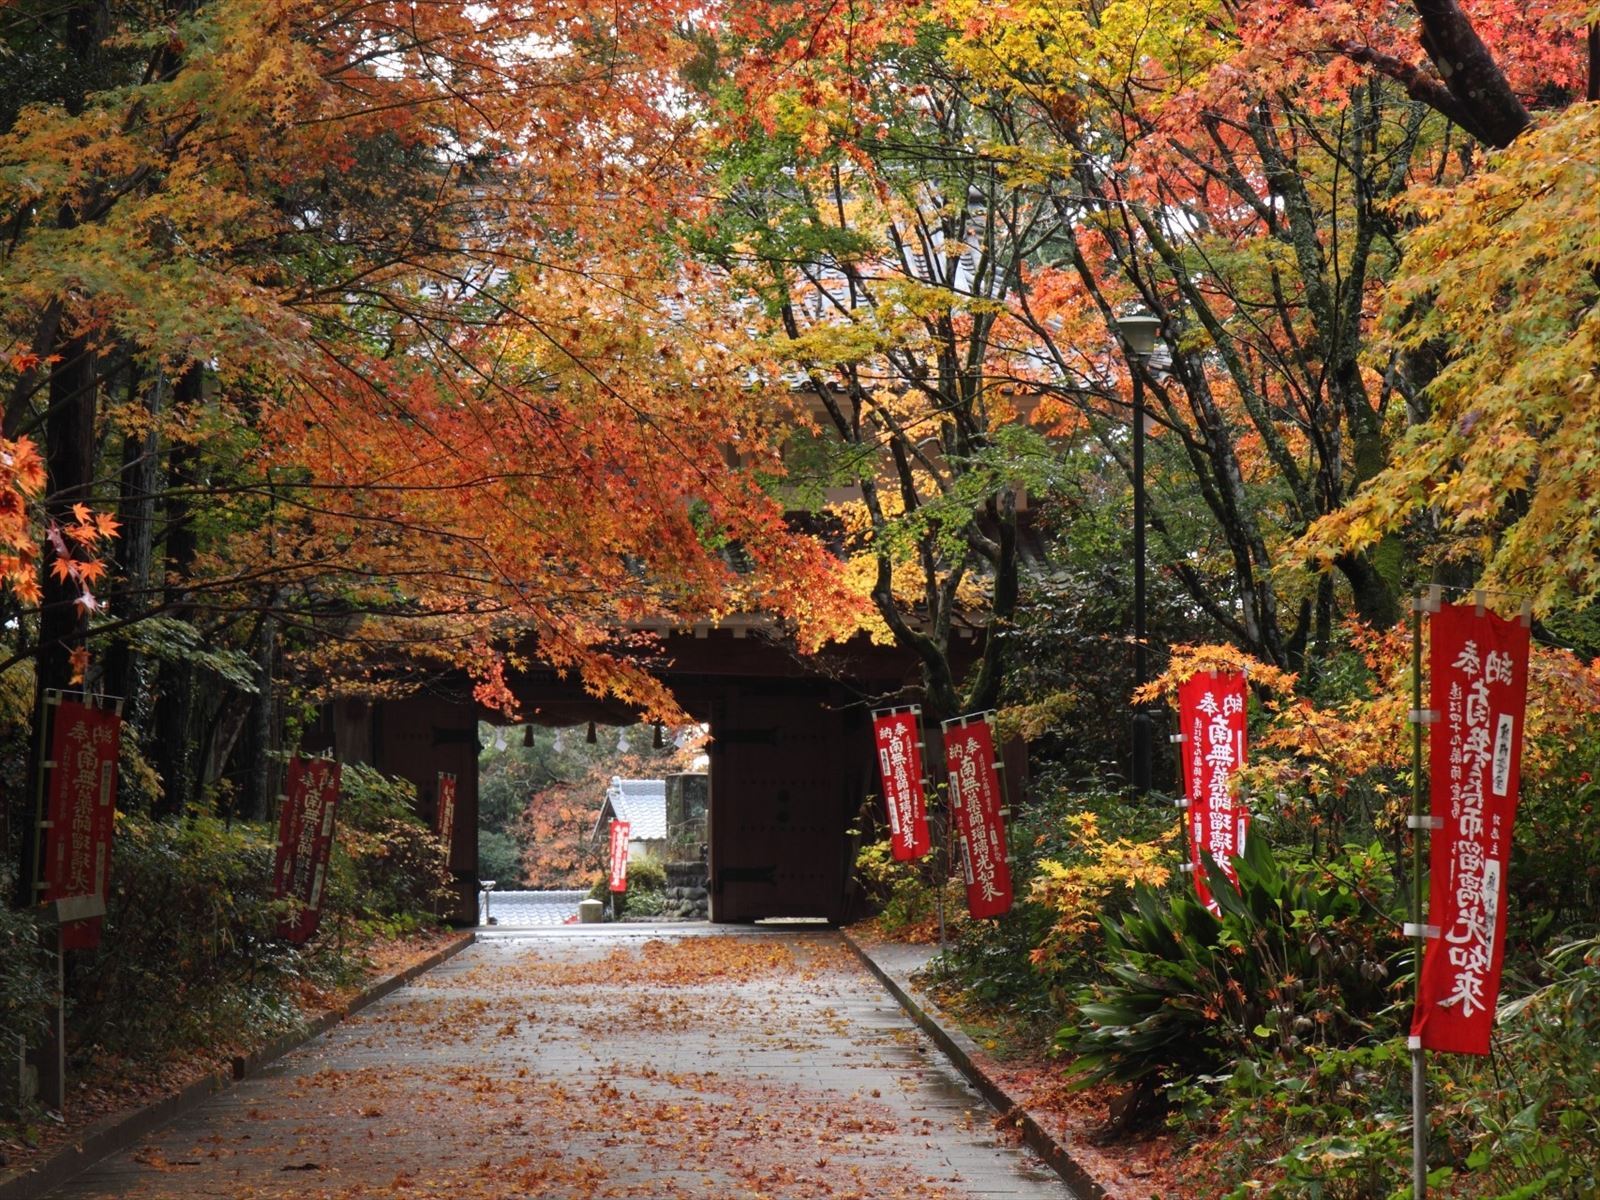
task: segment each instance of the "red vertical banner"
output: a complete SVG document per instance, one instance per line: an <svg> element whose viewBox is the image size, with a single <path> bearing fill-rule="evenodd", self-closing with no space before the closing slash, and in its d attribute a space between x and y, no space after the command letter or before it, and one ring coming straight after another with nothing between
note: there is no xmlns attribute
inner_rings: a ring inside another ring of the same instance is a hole
<svg viewBox="0 0 1600 1200"><path fill-rule="evenodd" d="M1527 625L1467 606L1446 604L1430 619L1430 743L1431 811L1429 924L1439 932L1426 942L1411 1033L1428 1050L1487 1055L1503 962L1507 866L1518 799L1525 713L1530 635Z"/></svg>
<svg viewBox="0 0 1600 1200"><path fill-rule="evenodd" d="M299 843L305 797L304 760L297 757L290 762L286 778L286 793L280 797L279 824L274 866L274 900L284 900L289 894L289 882L292 876L293 856Z"/></svg>
<svg viewBox="0 0 1600 1200"><path fill-rule="evenodd" d="M290 761L287 779L287 794L283 802L275 867L275 898L297 901L295 913L278 921L278 935L293 943L305 943L318 930L339 794L340 764L332 759L295 757Z"/></svg>
<svg viewBox="0 0 1600 1200"><path fill-rule="evenodd" d="M116 783L121 721L117 712L93 708L77 702L63 701L55 705L50 749L47 818L41 897L44 901L91 896L106 901L114 826ZM61 946L74 949L91 948L100 945L102 918L94 917L62 924Z"/></svg>
<svg viewBox="0 0 1600 1200"><path fill-rule="evenodd" d="M923 761L919 723L920 709L910 708L875 713L873 718L875 741L894 859L903 861L922 858L931 848L923 780Z"/></svg>
<svg viewBox="0 0 1600 1200"><path fill-rule="evenodd" d="M1208 852L1236 886L1236 873L1231 860L1244 853L1251 816L1236 786L1235 775L1246 763L1247 711L1247 681L1242 671L1223 672L1198 672L1180 685L1178 698L1190 858L1198 897L1213 912L1219 911L1205 877L1204 852Z"/></svg>
<svg viewBox="0 0 1600 1200"><path fill-rule="evenodd" d="M626 892L627 869L631 828L630 822L621 820L612 819L609 829L610 836L609 851L610 858L609 887L613 893Z"/></svg>
<svg viewBox="0 0 1600 1200"><path fill-rule="evenodd" d="M455 819L456 777L452 774L440 772L437 777L437 787L436 834L443 845L445 862L448 867L451 857Z"/></svg>
<svg viewBox="0 0 1600 1200"><path fill-rule="evenodd" d="M959 830L969 913L976 918L1002 915L1012 907L1013 891L1008 859L1001 786L993 734L987 715L964 717L944 724L945 744L951 806Z"/></svg>

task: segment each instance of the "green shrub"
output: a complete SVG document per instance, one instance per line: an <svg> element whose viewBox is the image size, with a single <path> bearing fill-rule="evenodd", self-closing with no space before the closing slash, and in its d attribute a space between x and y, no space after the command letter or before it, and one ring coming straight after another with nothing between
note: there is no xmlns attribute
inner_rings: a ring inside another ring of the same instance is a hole
<svg viewBox="0 0 1600 1200"><path fill-rule="evenodd" d="M1059 1044L1075 1053L1085 1082L1108 1080L1136 1085L1136 1107L1148 1112L1166 1087L1183 1079L1212 1073L1229 1060L1276 1052L1290 1057L1311 1045L1349 1045L1372 1035L1371 1017L1393 1002L1389 986L1394 924L1383 917L1378 883L1392 880L1388 864L1374 851L1351 851L1338 874L1310 867L1284 868L1257 835L1237 863L1239 891L1222 884L1214 889L1221 915L1213 915L1184 889L1165 896L1145 887L1137 889L1131 914L1105 920L1108 980L1079 994L1077 1022L1060 1031Z"/></svg>
<svg viewBox="0 0 1600 1200"><path fill-rule="evenodd" d="M1511 862L1507 875L1508 954L1515 964L1547 949L1550 938L1569 936L1574 929L1592 929L1600 910L1600 854L1574 852L1574 848L1600 846L1600 730L1591 725L1556 747L1546 747L1543 770L1526 772L1517 815Z"/></svg>
<svg viewBox="0 0 1600 1200"><path fill-rule="evenodd" d="M196 816L166 820L119 813L107 914L100 948L69 958L68 1002L73 1052L77 1058L144 1059L177 1049L229 1047L252 1042L294 1026L301 1018L296 999L311 990L355 981L361 965L346 949L352 925L393 934L428 920L441 886L449 881L438 840L410 811L410 788L368 768L345 767L337 832L325 893L320 935L304 946L289 945L276 936L284 905L272 898L276 828Z"/></svg>
<svg viewBox="0 0 1600 1200"><path fill-rule="evenodd" d="M641 915L645 915L634 902L643 896L652 895L664 898L666 883L665 865L649 855L630 860L627 869L625 903L629 911ZM587 894L591 898L609 902L612 894L609 883L609 862L604 871L597 875Z"/></svg>
<svg viewBox="0 0 1600 1200"><path fill-rule="evenodd" d="M1449 1164L1459 1172L1454 1194L1501 1197L1592 1197L1600 1194L1600 987L1600 937L1560 945L1546 960L1555 981L1531 994L1501 1006L1498 1016L1498 1071L1473 1058L1453 1067L1472 1076L1436 1090L1439 1118L1466 1153Z"/></svg>
<svg viewBox="0 0 1600 1200"><path fill-rule="evenodd" d="M959 1006L964 998L985 1011L982 1016L1009 1024L1007 1041L1048 1041L1070 1009L1077 989L1100 978L1099 938L1085 939L1068 954L1053 932L1059 917L1057 910L1032 898L1031 884L1045 858L1072 867L1089 861L1077 819L1091 813L1100 827L1120 837L1149 841L1173 826L1172 810L1147 803L1131 804L1121 794L1090 785L1052 790L1016 812L1010 839L1016 900L1011 912L993 921L956 921L949 946L930 966L929 979L956 993L950 1000ZM958 895L954 906L959 910L964 900Z"/></svg>
<svg viewBox="0 0 1600 1200"><path fill-rule="evenodd" d="M408 782L386 776L370 767L346 764L341 773L341 796L335 852L329 879L327 915L336 920L345 917L405 927L429 916L438 906L452 904L452 877L445 864L443 844L414 810L414 790Z"/></svg>
<svg viewBox="0 0 1600 1200"><path fill-rule="evenodd" d="M635 892L631 887L622 899L621 907L623 915L629 917L658 917L666 914L667 904L664 891L647 891Z"/></svg>
<svg viewBox="0 0 1600 1200"><path fill-rule="evenodd" d="M9 1058L19 1036L33 1042L45 1031L47 1013L53 999L53 960L47 949L41 926L33 913L12 909L4 898L0 898L0 1038L4 1038L4 1052ZM0 1088L0 1121L20 1115L13 1105L14 1095L10 1088ZM0 867L0 897L9 897L15 885L7 868Z"/></svg>
<svg viewBox="0 0 1600 1200"><path fill-rule="evenodd" d="M630 861L627 870L627 890L630 897L638 893L663 893L667 885L665 866L652 856L647 855Z"/></svg>
<svg viewBox="0 0 1600 1200"><path fill-rule="evenodd" d="M1494 1059L1434 1054L1428 1057L1430 1191L1463 1199L1600 1196L1600 1055L1600 939L1559 947L1546 964L1555 982L1499 1008ZM1216 1152L1205 1164L1204 1184L1227 1189L1228 1200L1298 1200L1309 1195L1334 1200L1381 1200L1404 1195L1411 1157L1410 1058L1404 1039L1396 1036L1347 1048L1308 1047L1303 1055L1240 1060L1212 1099L1197 1088L1190 1097L1211 1127L1204 1131Z"/></svg>
<svg viewBox="0 0 1600 1200"><path fill-rule="evenodd" d="M136 1058L182 1046L234 1044L241 1036L273 1032L291 1025L296 1012L288 997L292 982L304 972L323 976L337 965L329 956L284 945L275 936L278 908L272 903L273 841L265 827L235 824L231 828L210 817L162 821L119 813L107 915L99 949L74 957L68 988L72 1035L79 1053L103 1049L115 1055Z"/></svg>
<svg viewBox="0 0 1600 1200"><path fill-rule="evenodd" d="M1050 931L1055 914L1048 908L1021 899L1008 914L988 921L963 920L953 925L948 947L929 965L928 978L935 983L960 989L964 999L983 1009L1004 1008L1006 1017L1023 1025L1058 1021L1062 1012L1056 1005L1050 982L1034 967L1033 953ZM964 893L954 901L958 912L965 901Z"/></svg>
<svg viewBox="0 0 1600 1200"><path fill-rule="evenodd" d="M856 857L856 877L871 908L876 910L880 927L885 934L894 937L926 925L937 918L937 894L933 885L930 858L914 861L901 861L893 858L890 840L886 839L862 847Z"/></svg>
<svg viewBox="0 0 1600 1200"><path fill-rule="evenodd" d="M1216 1107L1221 1111L1215 1157L1206 1163L1206 1184L1230 1188L1229 1200L1257 1197L1290 1200L1314 1196L1329 1200L1383 1200L1396 1194L1400 1181L1409 1179L1411 1155L1411 1109L1409 1053L1403 1040L1397 1037L1372 1044L1341 1049L1309 1048L1306 1054L1259 1060L1243 1059L1221 1085Z"/></svg>

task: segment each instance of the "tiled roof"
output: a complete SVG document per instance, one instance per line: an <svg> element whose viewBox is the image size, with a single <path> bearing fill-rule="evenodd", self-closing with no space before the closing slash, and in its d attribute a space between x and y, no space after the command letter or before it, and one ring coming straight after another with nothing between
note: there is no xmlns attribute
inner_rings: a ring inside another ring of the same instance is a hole
<svg viewBox="0 0 1600 1200"><path fill-rule="evenodd" d="M666 838L665 781L660 779L645 780L613 778L605 796L616 818L630 822L630 838L636 840L652 840Z"/></svg>

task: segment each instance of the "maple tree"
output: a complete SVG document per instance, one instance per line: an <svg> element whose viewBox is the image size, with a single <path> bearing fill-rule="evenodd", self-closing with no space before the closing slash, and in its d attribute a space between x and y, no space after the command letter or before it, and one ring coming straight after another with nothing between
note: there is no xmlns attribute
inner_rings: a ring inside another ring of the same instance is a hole
<svg viewBox="0 0 1600 1200"><path fill-rule="evenodd" d="M1346 542L1319 563L1338 575L1278 570L1285 542L1340 507L1388 462L1395 433L1420 415L1438 362L1427 334L1379 352L1373 318L1383 286L1404 263L1407 215L1397 204L1419 181L1454 186L1475 159L1450 122L1493 145L1509 142L1538 108L1562 105L1581 89L1587 38L1582 5L1318 4L1236 6L1048 3L1000 8L956 0L872 12L741 5L732 26L744 40L736 164L768 181L743 193L765 233L739 241L744 225L723 232L728 261L767 261L791 293L786 311L768 279L766 299L789 313L792 358L839 389L837 434L859 442L876 388L907 408L925 391L935 412L961 411L959 398L935 393L964 369L973 394L1008 378L1041 400L1034 417L1058 435L1092 439L1130 474L1127 429L1132 373L1153 400L1152 515L1156 555L1230 638L1283 667L1328 650L1346 606L1381 628L1398 617L1405 546L1382 537ZM917 278L915 229L993 273L994 289L963 289ZM1115 322L1135 302L1161 318L1164 345L1147 361L1120 351ZM871 524L885 564L894 506ZM896 240L912 255L896 264Z"/></svg>
<svg viewBox="0 0 1600 1200"><path fill-rule="evenodd" d="M1365 81L1328 40L1345 11L1312 7L1286 31L1250 5L1235 14L1070 2L1001 9L968 3L927 3L871 13L748 5L735 8L722 127L725 205L701 244L770 314L768 341L842 453L825 462L824 481L861 488L841 535L855 538L858 576L896 639L922 654L935 695L955 700L943 632L964 609L983 627L1004 628L1015 608L1015 550L981 535L1008 531L1021 481L1048 491L1054 455L1017 432L1023 418L1132 472L1128 427L1133 372L1153 401L1151 485L1156 554L1213 621L1254 652L1285 666L1327 649L1342 600L1331 579L1275 572L1284 532L1300 533L1384 465L1392 433L1391 406L1415 395L1421 364L1365 362L1374 296L1400 256L1392 203L1418 174L1454 170L1445 124L1387 82ZM1394 547L1351 549L1332 557L1354 609L1379 625L1398 615ZM1162 318L1165 347L1146 362L1126 353L1115 333L1117 318L1135 301ZM1406 26L1403 11L1369 13L1361 28L1374 42ZM971 683L972 695L992 700L991 641Z"/></svg>
<svg viewBox="0 0 1600 1200"><path fill-rule="evenodd" d="M658 240L668 217L693 206L692 161L676 79L690 45L674 32L693 6L638 5L599 12L533 3L498 4L490 21L451 7L231 2L212 6L7 6L6 44L39 69L6 92L0 136L7 438L44 432L47 511L67 540L108 537L116 525L73 504L107 504L124 531L108 614L91 621L75 601L102 566L58 552L34 621L26 588L11 661L37 657L39 689L64 686L89 647L102 649L89 686L126 696L171 811L201 797L242 740L250 812L269 794L265 769L285 680L328 686L361 651L379 660L408 649L477 675L483 701L508 704L503 671L529 651L632 704L671 712L668 694L633 663L615 632L638 620L754 608L792 620L806 645L853 626L854 608L822 547L792 534L754 479L705 449L736 442L748 463L779 471L768 418L681 294L695 283Z"/></svg>
<svg viewBox="0 0 1600 1200"><path fill-rule="evenodd" d="M706 82L718 124L712 133L723 204L688 235L694 250L752 302L738 310L767 359L767 390L788 395L792 426L786 487L792 503L817 512L817 529L848 557L850 580L874 605L874 633L909 649L921 664L925 699L942 716L994 706L1003 674L1005 641L990 634L1006 626L1015 610L1028 488L1048 489L1054 454L1017 421L1026 396L1016 383L1033 371L1008 329L1007 306L1023 263L1047 236L1054 216L1006 182L1003 170L968 149L990 119L954 82L942 78L936 54L912 44L899 12L820 15L812 37L794 38L790 6L743 5L730 19L724 76Z"/></svg>
<svg viewBox="0 0 1600 1200"><path fill-rule="evenodd" d="M1300 548L1318 558L1419 522L1429 531L1435 562L1481 585L1527 596L1541 615L1589 605L1600 591L1600 566L1592 491L1596 462L1595 392L1600 386L1600 290L1594 278L1595 240L1587 213L1600 163L1594 148L1600 109L1590 102L1554 116L1489 161L1484 171L1458 187L1420 192L1408 202L1423 224L1410 239L1407 269L1390 292L1396 347L1440 347L1442 366L1427 390L1427 409L1401 445L1393 465L1343 508L1320 522Z"/></svg>

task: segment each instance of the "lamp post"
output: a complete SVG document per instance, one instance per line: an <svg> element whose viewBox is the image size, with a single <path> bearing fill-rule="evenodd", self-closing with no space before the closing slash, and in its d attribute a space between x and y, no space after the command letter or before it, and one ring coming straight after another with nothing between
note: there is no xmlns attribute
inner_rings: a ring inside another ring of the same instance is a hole
<svg viewBox="0 0 1600 1200"><path fill-rule="evenodd" d="M1148 682L1145 582L1146 576L1144 467L1145 407L1142 367L1154 350L1161 322L1156 316L1141 310L1119 318L1116 322L1130 359L1133 405L1134 557L1135 688ZM1131 722L1132 744L1131 782L1136 793L1143 794L1150 789L1152 768L1153 720L1143 709L1136 709Z"/></svg>

